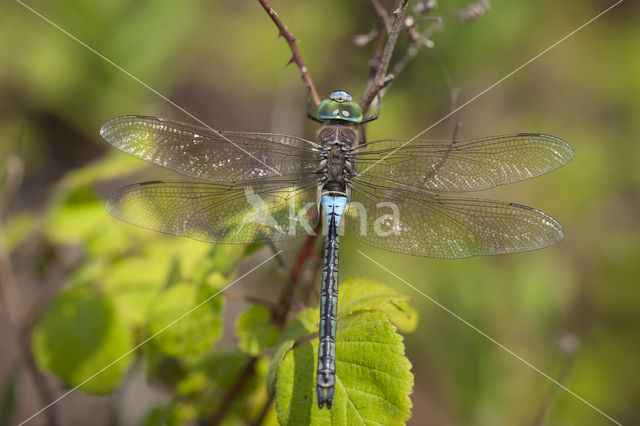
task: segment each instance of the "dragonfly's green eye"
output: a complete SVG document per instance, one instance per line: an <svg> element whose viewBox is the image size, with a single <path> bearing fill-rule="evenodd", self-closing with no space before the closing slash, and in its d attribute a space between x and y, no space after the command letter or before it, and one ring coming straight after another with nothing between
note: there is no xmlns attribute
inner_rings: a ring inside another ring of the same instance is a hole
<svg viewBox="0 0 640 426"><path fill-rule="evenodd" d="M359 123L362 121L363 117L361 109L357 103L352 101L350 96L347 92L341 91L336 91L331 94L330 98L322 101L317 110L316 116L320 120L329 120L333 119Z"/></svg>

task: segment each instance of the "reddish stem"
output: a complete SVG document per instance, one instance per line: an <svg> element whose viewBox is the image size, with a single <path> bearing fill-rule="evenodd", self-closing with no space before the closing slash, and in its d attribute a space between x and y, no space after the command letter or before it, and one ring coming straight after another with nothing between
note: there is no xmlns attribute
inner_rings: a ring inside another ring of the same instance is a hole
<svg viewBox="0 0 640 426"><path fill-rule="evenodd" d="M284 289L281 295L277 310L274 313L274 318L276 323L281 326L285 325L286 319L291 307L293 299L293 292L295 287L298 282L306 261L315 255L314 248L314 244L317 238L317 233L314 235L309 235L301 248L295 263L292 269Z"/></svg>
<svg viewBox="0 0 640 426"><path fill-rule="evenodd" d="M300 70L302 75L302 77L310 92L311 97L316 106L320 104L320 98L316 90L307 68L297 47L296 43L296 39L286 25L282 21L266 0L258 0L259 2L268 14L279 30L279 35L285 38L292 52L292 57L288 63L296 63Z"/></svg>

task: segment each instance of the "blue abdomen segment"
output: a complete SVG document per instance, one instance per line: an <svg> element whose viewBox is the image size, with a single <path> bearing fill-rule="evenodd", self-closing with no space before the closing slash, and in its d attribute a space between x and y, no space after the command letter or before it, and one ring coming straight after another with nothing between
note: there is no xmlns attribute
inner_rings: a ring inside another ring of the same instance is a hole
<svg viewBox="0 0 640 426"><path fill-rule="evenodd" d="M320 302L319 344L318 353L317 380L317 401L320 408L325 404L330 409L332 404L335 388L335 377L336 369L335 365L336 353L335 341L336 337L338 290L338 251L339 247L338 234L339 222L347 204L346 194L339 192L323 193L321 201L328 223L328 232L325 244Z"/></svg>
<svg viewBox="0 0 640 426"><path fill-rule="evenodd" d="M343 214L347 204L347 199L345 194L341 192L329 192L322 195L321 201L323 209L327 218L327 222L330 223L330 216L334 216L336 220L336 227L339 226L341 217Z"/></svg>

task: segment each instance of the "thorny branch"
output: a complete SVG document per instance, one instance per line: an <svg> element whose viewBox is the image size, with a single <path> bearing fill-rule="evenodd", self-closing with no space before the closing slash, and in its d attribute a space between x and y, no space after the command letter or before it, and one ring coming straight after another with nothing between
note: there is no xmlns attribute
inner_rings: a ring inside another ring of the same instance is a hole
<svg viewBox="0 0 640 426"><path fill-rule="evenodd" d="M300 70L304 81L310 93L312 99L316 106L320 104L320 97L317 92L309 73L296 44L296 39L286 25L282 21L266 0L258 0L259 2L268 14L279 30L279 35L285 38L292 52L292 57L288 63L296 63Z"/></svg>
<svg viewBox="0 0 640 426"><path fill-rule="evenodd" d="M429 37L444 28L444 17L418 17L436 10L438 5L436 0L422 0L413 5L412 10L417 17L406 14L406 2L399 1L398 7L394 13L395 18L394 25L389 25L389 13L379 4L378 0L371 0L372 6L378 20L377 27L367 34L353 36L352 40L356 46L363 47L376 37L376 45L374 46L366 88L360 103L363 112L369 109L379 90L384 94L383 88L387 85L401 73L407 65L419 52L422 47L433 48L434 44ZM475 20L485 15L490 7L489 0L476 0L475 2L464 8L444 13L444 15L456 15L459 21L467 23ZM387 75L387 70L392 53L399 34L404 29L410 41L408 48L393 66ZM419 30L419 24L429 21L434 22L424 30Z"/></svg>
<svg viewBox="0 0 640 426"><path fill-rule="evenodd" d="M372 61L372 65L377 69L373 78L368 79L364 92L360 101L360 106L363 112L368 111L374 98L375 98L379 90L388 82L387 77L387 71L397 40L402 29L408 4L408 0L399 0L398 7L393 13L394 17L390 31L386 38L386 42L379 59L375 58Z"/></svg>
<svg viewBox="0 0 640 426"><path fill-rule="evenodd" d="M434 44L429 37L436 32L443 28L444 24L442 19L440 17L428 18L424 18L419 20L415 20L410 16L405 19L405 24L411 43L404 54L394 65L390 74L395 77L402 72L408 63L416 56L421 47L433 48ZM422 33L418 31L417 25L426 20L434 21L434 23Z"/></svg>
<svg viewBox="0 0 640 426"><path fill-rule="evenodd" d="M373 9L378 21L377 26L368 34L351 38L356 45L363 46L375 38L375 42L367 81L360 105L364 112L368 111L375 97L407 64L418 52L419 48L425 46L430 48L434 45L428 38L443 27L443 20L439 18L422 18L416 19L406 15L409 0L398 0L398 6L393 13L393 21L391 21L389 12L380 4L379 0L370 0ZM315 249L319 227L316 227L315 234L307 237L289 273L278 303L274 305L260 301L272 309L274 323L284 329L293 306L295 288L299 283L304 269L310 259L318 258ZM296 63L300 70L313 102L319 106L320 98L312 81L308 70L297 47L295 38L266 0L258 0L279 30L279 34L285 38L293 54L289 63ZM212 420L212 424L218 424L225 416L236 395L240 392L253 373L257 357L250 357L246 365L229 392L221 409ZM473 20L485 14L489 7L488 0L479 0L470 6L457 12L459 20L466 22ZM391 74L387 74L394 48L403 29L407 31L411 42L409 48L393 67ZM418 3L413 9L416 14L426 13L436 8L437 4L436 0L426 0ZM264 406L253 424L260 424L266 415L275 395L271 393ZM418 32L417 25L426 21L436 21L423 32ZM312 277L314 283L320 270L320 262L315 262ZM278 262L281 270L286 270L286 264L280 256ZM308 290L303 300L305 304L310 293Z"/></svg>
<svg viewBox="0 0 640 426"><path fill-rule="evenodd" d="M284 328L294 300L293 294L307 259L314 257L313 245L317 238L317 233L308 237L296 261L289 274L278 304L275 306L271 304L273 316L273 320L279 328ZM279 35L285 38L292 52L292 57L289 63L296 63L299 68L312 100L316 105L320 105L320 99L309 73L296 44L296 39L266 0L258 0L261 5L279 30ZM226 397L220 409L211 420L210 424L218 424L223 420L236 397L251 378L258 358L253 356L248 359L247 364L239 375ZM273 401L273 395L269 395L266 403L256 420L257 424L261 423ZM286 265L282 257L278 255L277 259L280 270L286 270ZM274 250L273 243L268 244Z"/></svg>
<svg viewBox="0 0 640 426"><path fill-rule="evenodd" d="M371 4L380 24L381 24L388 35L391 31L391 24L387 10L381 5L378 0L370 0Z"/></svg>

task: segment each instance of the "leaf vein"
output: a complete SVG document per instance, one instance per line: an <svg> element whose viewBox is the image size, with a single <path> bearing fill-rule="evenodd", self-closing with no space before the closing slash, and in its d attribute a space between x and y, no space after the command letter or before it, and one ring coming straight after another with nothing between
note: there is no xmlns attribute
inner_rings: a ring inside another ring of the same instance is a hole
<svg viewBox="0 0 640 426"><path fill-rule="evenodd" d="M348 392L346 387L339 378L340 377L336 376L336 380L340 382L341 385L344 390L347 397L347 402L351 405L363 424L366 424L364 418L363 418L353 402Z"/></svg>
<svg viewBox="0 0 640 426"><path fill-rule="evenodd" d="M402 381L407 383L411 383L411 380L398 377L391 373L383 370L376 369L372 367L365 365L347 361L336 359L336 363L341 363L353 365L359 367L376 372L384 373L384 374L389 376L395 380L398 381Z"/></svg>
<svg viewBox="0 0 640 426"><path fill-rule="evenodd" d="M402 412L402 410L400 406L390 400L378 395L367 392L360 389L353 388L349 391L361 393L381 400L386 402L390 405L396 408L398 412Z"/></svg>

